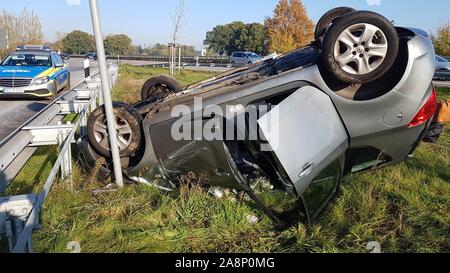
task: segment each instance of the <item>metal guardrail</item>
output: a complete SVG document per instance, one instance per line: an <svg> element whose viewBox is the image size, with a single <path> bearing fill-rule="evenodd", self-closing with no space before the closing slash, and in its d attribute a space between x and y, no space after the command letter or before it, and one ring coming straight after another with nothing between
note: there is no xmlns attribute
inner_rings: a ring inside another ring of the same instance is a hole
<svg viewBox="0 0 450 273"><path fill-rule="evenodd" d="M86 131L88 113L97 107L98 101L102 101L100 79L94 76L78 86L68 93L60 97L15 131L0 144L0 192L4 191L9 183L26 163L38 146L61 145L60 153L42 190L39 194L32 194L16 196L0 197L0 235L8 239L9 251L17 253L33 252L31 236L33 230L39 227L39 216L44 202L58 174L62 180L71 179L72 171L72 161L71 146L74 142L75 133L80 129L82 136ZM115 64L108 67L108 73L111 86L115 85L118 79L118 68ZM63 117L75 113L80 117L75 124L62 124Z"/></svg>
<svg viewBox="0 0 450 273"><path fill-rule="evenodd" d="M203 56L186 56L181 58L181 63L188 63L193 64L197 63L201 65L207 65L211 64L222 65L230 63L230 57L216 56L207 57ZM113 56L111 55L106 57L109 60L117 60L118 58L121 60L130 60L145 61L164 62L168 63L170 56L141 56L125 55ZM85 58L85 55L70 55L71 58Z"/></svg>

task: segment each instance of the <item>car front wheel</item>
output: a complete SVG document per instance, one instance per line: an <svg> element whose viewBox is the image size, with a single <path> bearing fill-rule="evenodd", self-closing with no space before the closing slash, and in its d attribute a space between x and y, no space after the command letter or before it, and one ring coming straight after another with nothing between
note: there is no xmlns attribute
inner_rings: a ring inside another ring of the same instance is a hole
<svg viewBox="0 0 450 273"><path fill-rule="evenodd" d="M133 107L127 104L119 102L114 102L113 105L115 120L116 124L115 124L117 136L117 143L119 147L120 155L122 158L129 157L137 153L142 145L143 138L142 126L141 128L142 117ZM91 145L98 154L106 158L110 158L111 154L108 127L104 105L93 111L88 120L88 138Z"/></svg>

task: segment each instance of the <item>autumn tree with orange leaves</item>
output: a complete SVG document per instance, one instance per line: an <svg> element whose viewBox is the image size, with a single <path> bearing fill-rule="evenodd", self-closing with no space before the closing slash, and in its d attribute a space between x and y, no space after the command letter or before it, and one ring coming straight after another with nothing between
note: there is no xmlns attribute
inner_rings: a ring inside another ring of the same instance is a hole
<svg viewBox="0 0 450 273"><path fill-rule="evenodd" d="M270 52L285 53L304 46L310 43L314 38L314 22L308 17L306 9L300 0L280 0L274 10L273 18L267 17L265 20L265 30L269 40L269 48Z"/></svg>

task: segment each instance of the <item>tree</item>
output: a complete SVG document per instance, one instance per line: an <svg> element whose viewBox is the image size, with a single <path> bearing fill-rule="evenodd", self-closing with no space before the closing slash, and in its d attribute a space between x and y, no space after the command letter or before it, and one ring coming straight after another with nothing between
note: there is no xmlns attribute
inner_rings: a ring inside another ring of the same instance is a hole
<svg viewBox="0 0 450 273"><path fill-rule="evenodd" d="M0 56L6 55L10 50L14 50L17 46L27 44L42 44L43 40L42 27L40 19L33 11L29 11L28 9L24 9L19 15L9 13L4 10L0 11L0 28L7 32L9 40L9 50L0 50Z"/></svg>
<svg viewBox="0 0 450 273"><path fill-rule="evenodd" d="M51 43L51 48L56 51L61 51L61 53L64 49L63 42L64 39L67 35L67 33L61 32L56 32L55 37L56 35L56 40L52 45Z"/></svg>
<svg viewBox="0 0 450 273"><path fill-rule="evenodd" d="M175 8L174 12L170 14L173 23L172 42L172 43L176 44L178 39L180 29L184 26L186 25L186 20L187 10L185 4L185 0L179 0L177 5Z"/></svg>
<svg viewBox="0 0 450 273"><path fill-rule="evenodd" d="M158 43L153 46L148 48L143 49L143 53L145 52L147 55L152 56L168 56L169 54L169 50L168 45L160 44ZM196 51L194 46L186 45L181 45L182 52L182 56L188 57L194 56L196 55Z"/></svg>
<svg viewBox="0 0 450 273"><path fill-rule="evenodd" d="M233 51L252 51L263 55L267 53L267 46L266 37L263 25L257 23L247 24L237 21L226 25L218 25L211 31L207 32L204 44L210 49L222 55L226 54L230 56Z"/></svg>
<svg viewBox="0 0 450 273"><path fill-rule="evenodd" d="M78 30L77 30L70 33L64 38L62 42L63 44L63 51L69 54L86 54L87 52L91 52L95 50L95 41L94 36L85 32Z"/></svg>
<svg viewBox="0 0 450 273"><path fill-rule="evenodd" d="M243 49L241 50L255 52L262 55L267 55L267 40L264 25L257 23L251 23L253 24L248 24L242 29L238 39L236 42L238 47Z"/></svg>
<svg viewBox="0 0 450 273"><path fill-rule="evenodd" d="M437 32L436 34L431 35L432 40L435 47L435 50L437 54L445 56L450 56L450 25L449 23L445 23L438 27Z"/></svg>
<svg viewBox="0 0 450 273"><path fill-rule="evenodd" d="M146 48L145 51L149 56L168 56L169 54L168 46L158 43L152 47Z"/></svg>
<svg viewBox="0 0 450 273"><path fill-rule="evenodd" d="M106 54L115 56L116 55L128 55L132 53L133 49L132 43L132 39L127 36L128 35L122 34L118 34L120 35L111 35L107 36L104 42L105 50Z"/></svg>
<svg viewBox="0 0 450 273"><path fill-rule="evenodd" d="M311 42L314 38L314 22L308 17L306 9L300 0L280 0L274 10L274 13L272 18L267 17L265 21L265 29L269 39L269 48L271 52L285 53L304 46Z"/></svg>
<svg viewBox="0 0 450 273"><path fill-rule="evenodd" d="M196 55L196 50L194 46L185 45L181 45L181 52L182 56L187 57L191 57Z"/></svg>

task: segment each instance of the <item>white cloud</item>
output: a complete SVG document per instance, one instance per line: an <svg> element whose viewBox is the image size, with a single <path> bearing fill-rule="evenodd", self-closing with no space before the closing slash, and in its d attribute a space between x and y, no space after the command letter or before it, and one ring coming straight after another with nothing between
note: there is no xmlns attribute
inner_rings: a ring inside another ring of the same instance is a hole
<svg viewBox="0 0 450 273"><path fill-rule="evenodd" d="M381 6L382 2L381 0L366 0L368 5L373 6Z"/></svg>
<svg viewBox="0 0 450 273"><path fill-rule="evenodd" d="M67 4L70 6L80 6L81 4L81 0L66 0Z"/></svg>

